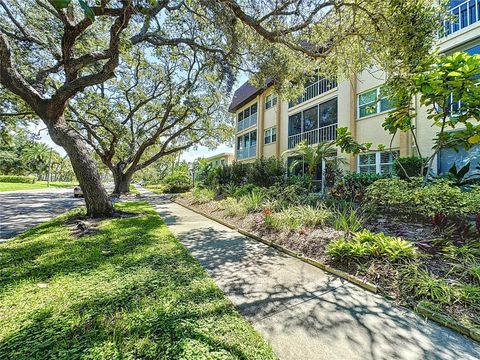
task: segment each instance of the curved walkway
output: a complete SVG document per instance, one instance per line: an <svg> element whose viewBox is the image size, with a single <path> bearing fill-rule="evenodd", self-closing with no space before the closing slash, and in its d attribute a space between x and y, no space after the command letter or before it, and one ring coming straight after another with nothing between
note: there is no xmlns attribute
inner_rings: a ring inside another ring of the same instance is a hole
<svg viewBox="0 0 480 360"><path fill-rule="evenodd" d="M396 306L381 296L373 294L297 259L288 256L238 233L168 200L167 196L158 196L140 188L142 197L153 204L173 233L193 254L236 306L253 324L256 329L267 339L280 359L448 359L480 359L480 344L447 328L423 319L411 311Z"/></svg>

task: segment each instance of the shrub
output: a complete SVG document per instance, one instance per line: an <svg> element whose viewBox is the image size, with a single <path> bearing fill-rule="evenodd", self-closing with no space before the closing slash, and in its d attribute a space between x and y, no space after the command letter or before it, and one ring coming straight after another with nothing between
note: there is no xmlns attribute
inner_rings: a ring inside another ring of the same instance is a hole
<svg viewBox="0 0 480 360"><path fill-rule="evenodd" d="M278 200L287 203L291 205L303 205L305 200L308 196L308 188L302 187L301 185L295 184L284 186L281 183L266 189L266 194L267 198L274 200Z"/></svg>
<svg viewBox="0 0 480 360"><path fill-rule="evenodd" d="M413 190L415 186L414 183L396 178L390 179L381 179L368 186L363 199L363 204L371 210L375 211L390 212L407 212L414 202L414 195Z"/></svg>
<svg viewBox="0 0 480 360"><path fill-rule="evenodd" d="M195 188L192 193L193 198L195 203L201 204L209 202L215 199L215 193L212 189L207 189Z"/></svg>
<svg viewBox="0 0 480 360"><path fill-rule="evenodd" d="M285 186L292 186L292 185L296 186L300 188L308 189L309 188L312 181L311 177L307 175L292 175L288 177L284 180Z"/></svg>
<svg viewBox="0 0 480 360"><path fill-rule="evenodd" d="M275 157L271 157L266 159L264 158L260 159L256 159L254 163L249 166L247 174L247 181L249 184L253 184L260 187L268 187L280 182L281 182L284 177L286 170L284 166L282 161L275 158Z"/></svg>
<svg viewBox="0 0 480 360"><path fill-rule="evenodd" d="M234 197L237 198L237 199L249 194L256 189L258 189L259 188L255 185L250 183L237 187L239 186L236 186L234 191L230 194Z"/></svg>
<svg viewBox="0 0 480 360"><path fill-rule="evenodd" d="M384 257L391 261L411 259L416 256L416 250L410 242L397 237L391 237L381 233L373 233L368 230L364 230L353 234L352 239L340 238L329 243L327 247L327 254L333 258L340 261L353 260L369 257Z"/></svg>
<svg viewBox="0 0 480 360"><path fill-rule="evenodd" d="M220 202L220 206L226 211L229 216L237 216L243 218L247 215L248 211L244 203L243 203L237 199L230 197L228 197Z"/></svg>
<svg viewBox="0 0 480 360"><path fill-rule="evenodd" d="M296 206L287 208L277 213L273 213L265 216L264 221L265 226L277 230L287 230L292 231L304 226L309 227L321 227L325 225L331 217L331 212L322 207L302 206Z"/></svg>
<svg viewBox="0 0 480 360"><path fill-rule="evenodd" d="M480 188L475 187L469 192L464 192L458 187L452 185L452 183L446 180L436 180L426 186L422 186L419 177L413 181L409 182L399 179L382 179L370 185L365 193L364 204L370 209L376 212L385 212L393 214L397 216L413 218L423 217L432 221L433 225L440 226L445 224L447 220L453 220L460 226L460 220L468 216L473 216L480 213Z"/></svg>
<svg viewBox="0 0 480 360"><path fill-rule="evenodd" d="M0 182L15 183L32 183L32 184L36 182L36 178L32 176L26 176L6 175L0 175Z"/></svg>
<svg viewBox="0 0 480 360"><path fill-rule="evenodd" d="M190 174L186 173L182 171L175 171L174 173L165 177L162 182L165 186L164 192L169 193L178 193L185 192L191 189L193 185L192 180Z"/></svg>
<svg viewBox="0 0 480 360"><path fill-rule="evenodd" d="M330 190L330 195L339 200L361 201L368 186L372 184L381 179L388 177L387 175L378 174L362 173L348 173L333 186Z"/></svg>
<svg viewBox="0 0 480 360"><path fill-rule="evenodd" d="M405 180L409 178L416 177L420 177L425 175L426 169L426 163L427 159L414 156L409 156L407 157L397 157L394 162L394 170L397 176L402 179ZM422 165L424 169L422 174Z"/></svg>

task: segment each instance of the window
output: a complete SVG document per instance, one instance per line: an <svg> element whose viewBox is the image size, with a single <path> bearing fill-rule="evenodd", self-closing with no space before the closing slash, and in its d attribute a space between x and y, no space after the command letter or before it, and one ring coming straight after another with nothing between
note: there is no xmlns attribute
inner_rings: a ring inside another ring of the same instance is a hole
<svg viewBox="0 0 480 360"><path fill-rule="evenodd" d="M303 132L307 132L315 129L318 128L318 106L316 106L311 108L304 111L303 112Z"/></svg>
<svg viewBox="0 0 480 360"><path fill-rule="evenodd" d="M271 93L266 98L265 104L267 110L268 109L276 105L277 101L277 98L275 94Z"/></svg>
<svg viewBox="0 0 480 360"><path fill-rule="evenodd" d="M338 108L337 102L337 98L330 100L319 105L319 127L327 126L333 124L337 123L337 106Z"/></svg>
<svg viewBox="0 0 480 360"><path fill-rule="evenodd" d="M357 99L358 105L358 118L361 118L380 113L390 110L394 107L392 103L386 96L382 96L382 87L379 87L372 90L359 94Z"/></svg>
<svg viewBox="0 0 480 360"><path fill-rule="evenodd" d="M290 136L314 130L319 128L337 123L337 98L333 99L298 113L289 116L289 128L288 135Z"/></svg>
<svg viewBox="0 0 480 360"><path fill-rule="evenodd" d="M240 159L244 159L257 156L256 154L257 130L253 130L253 131L237 137L237 147L236 158L240 160Z"/></svg>
<svg viewBox="0 0 480 360"><path fill-rule="evenodd" d="M264 137L265 143L265 144L269 144L275 142L276 140L276 127L272 127L272 128L267 129L266 128Z"/></svg>
<svg viewBox="0 0 480 360"><path fill-rule="evenodd" d="M242 135L237 138L237 148L238 150L247 148L252 147L256 145L257 135L257 131L255 130L243 135Z"/></svg>
<svg viewBox="0 0 480 360"><path fill-rule="evenodd" d="M358 172L361 173L376 173L376 155L375 153L371 153L369 154L363 154L359 155L358 162Z"/></svg>
<svg viewBox="0 0 480 360"><path fill-rule="evenodd" d="M289 116L289 136L298 134L302 132L302 113L299 113Z"/></svg>
<svg viewBox="0 0 480 360"><path fill-rule="evenodd" d="M396 156L399 156L399 151L398 150L391 152L387 151L370 153L366 154L360 154L358 157L358 162L357 169L359 173L368 173L389 174L393 174L393 163Z"/></svg>
<svg viewBox="0 0 480 360"><path fill-rule="evenodd" d="M445 148L440 151L438 158L438 173L443 175L448 173L454 164L458 171L469 164L468 170L464 177L469 178L480 178L480 145L477 145L467 150L463 146L456 149L452 148Z"/></svg>

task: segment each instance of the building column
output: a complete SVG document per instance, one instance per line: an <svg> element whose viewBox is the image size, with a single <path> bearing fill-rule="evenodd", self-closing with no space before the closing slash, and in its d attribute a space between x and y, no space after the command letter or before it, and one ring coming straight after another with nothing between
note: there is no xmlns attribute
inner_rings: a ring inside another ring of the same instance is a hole
<svg viewBox="0 0 480 360"><path fill-rule="evenodd" d="M281 155L280 151L281 147L281 142L280 138L281 130L281 101L282 103L280 96L277 96L276 113L276 132L277 134L275 147L276 145L276 159L280 159ZM288 124L288 120L287 118L287 122Z"/></svg>
<svg viewBox="0 0 480 360"><path fill-rule="evenodd" d="M264 148L264 122L265 108L264 93L262 93L257 96L258 111L257 138L257 146L258 144L257 153L257 158L263 158Z"/></svg>
<svg viewBox="0 0 480 360"><path fill-rule="evenodd" d="M350 76L350 116L349 129L351 133L353 138L356 139L357 127L357 79L356 75ZM356 158L354 154L350 154L348 159L350 167L350 172L356 172Z"/></svg>

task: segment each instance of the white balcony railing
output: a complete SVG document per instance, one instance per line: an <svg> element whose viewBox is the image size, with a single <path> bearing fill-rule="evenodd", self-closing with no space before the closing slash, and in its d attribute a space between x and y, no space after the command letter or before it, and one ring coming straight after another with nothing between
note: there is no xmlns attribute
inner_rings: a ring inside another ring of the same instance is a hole
<svg viewBox="0 0 480 360"><path fill-rule="evenodd" d="M289 102L289 108L299 104L311 99L315 97L332 89L337 87L337 82L334 80L330 80L323 78L316 82L309 85L305 87L304 94L297 99L297 100L293 102Z"/></svg>
<svg viewBox="0 0 480 360"><path fill-rule="evenodd" d="M316 144L323 141L331 141L336 139L337 135L337 124L334 124L322 127L309 131L289 136L288 139L288 148L291 149L297 146L301 142L306 140L309 145Z"/></svg>
<svg viewBox="0 0 480 360"><path fill-rule="evenodd" d="M480 21L480 0L467 0L462 3L458 5L451 8L448 12L455 18L453 19L445 20L443 23L444 32L443 36L447 36Z"/></svg>
<svg viewBox="0 0 480 360"><path fill-rule="evenodd" d="M245 129L249 128L257 124L257 113L254 113L240 121L238 121L237 126L237 131L241 131Z"/></svg>
<svg viewBox="0 0 480 360"><path fill-rule="evenodd" d="M256 156L256 145L254 145L249 147L241 149L237 149L237 160L240 160Z"/></svg>

